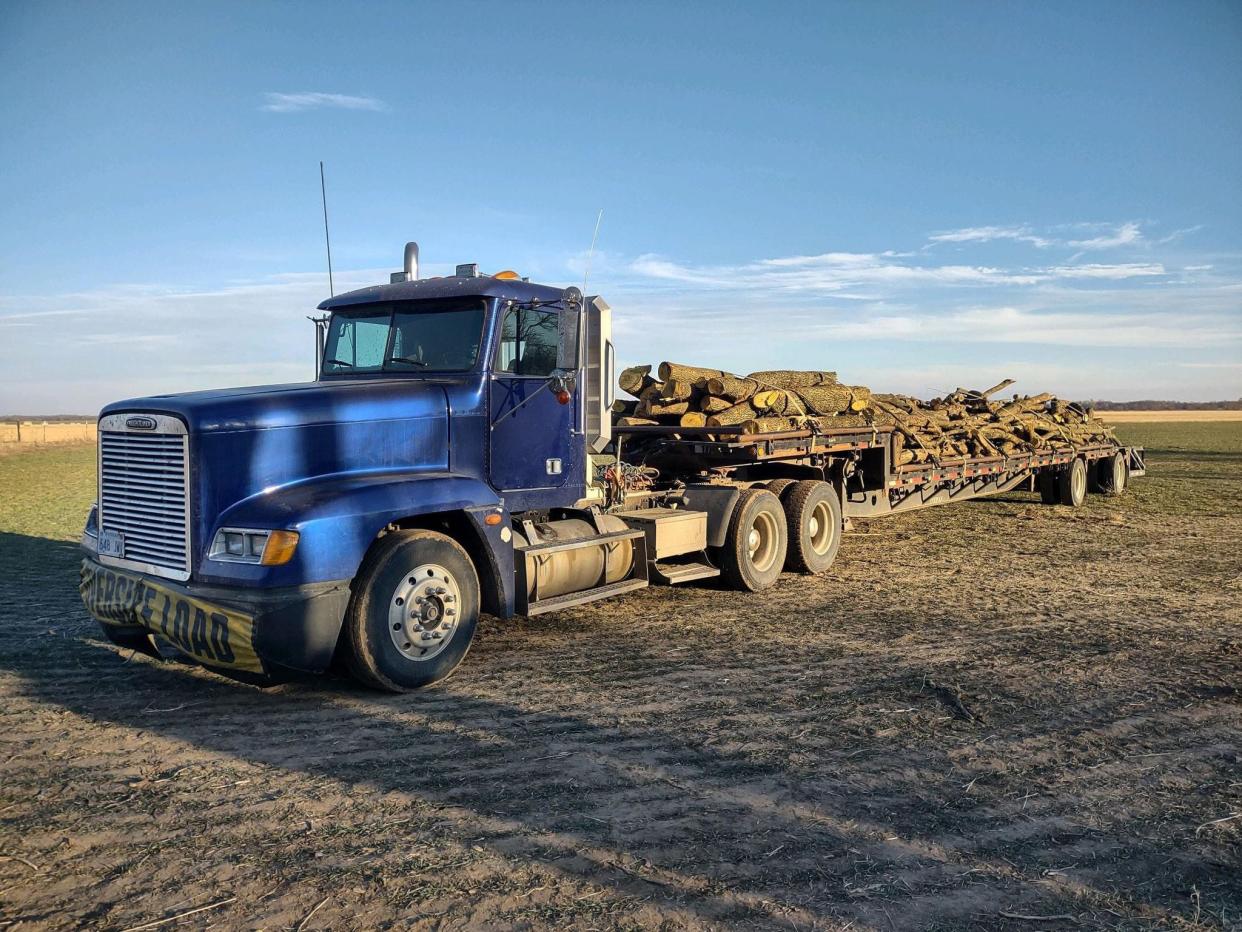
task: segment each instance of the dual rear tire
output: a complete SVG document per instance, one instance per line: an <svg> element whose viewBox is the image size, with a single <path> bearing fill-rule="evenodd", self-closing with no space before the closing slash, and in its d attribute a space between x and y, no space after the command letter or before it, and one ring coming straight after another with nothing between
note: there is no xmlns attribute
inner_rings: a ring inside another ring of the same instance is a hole
<svg viewBox="0 0 1242 932"><path fill-rule="evenodd" d="M779 479L741 492L730 521L725 544L719 554L723 580L730 588L756 592L774 584L783 570L820 575L830 569L839 548L843 527L840 500L833 486L823 481Z"/></svg>
<svg viewBox="0 0 1242 932"><path fill-rule="evenodd" d="M1100 459L1089 466L1084 458L1076 458L1068 466L1055 471L1046 470L1038 474L1037 482L1042 501L1046 504L1059 504L1076 508L1082 505L1089 490L1109 496L1119 496L1125 489L1128 477L1128 466L1124 452Z"/></svg>

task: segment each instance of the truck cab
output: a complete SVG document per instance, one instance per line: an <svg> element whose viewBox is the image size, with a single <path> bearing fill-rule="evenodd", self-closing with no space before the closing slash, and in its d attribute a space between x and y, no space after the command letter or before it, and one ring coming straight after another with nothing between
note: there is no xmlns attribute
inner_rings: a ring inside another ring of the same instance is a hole
<svg viewBox="0 0 1242 932"><path fill-rule="evenodd" d="M267 677L284 669L323 671L336 659L369 684L394 691L422 686L447 676L467 652L480 611L511 617L647 585L644 533L603 512L605 471L617 461L610 453L613 362L610 307L601 299L463 265L450 277L419 278L416 245L409 244L404 268L390 282L324 300L317 336L317 373L314 382L134 398L106 406L100 415L99 494L83 537L82 596L110 639L151 653L175 651L217 669Z"/></svg>

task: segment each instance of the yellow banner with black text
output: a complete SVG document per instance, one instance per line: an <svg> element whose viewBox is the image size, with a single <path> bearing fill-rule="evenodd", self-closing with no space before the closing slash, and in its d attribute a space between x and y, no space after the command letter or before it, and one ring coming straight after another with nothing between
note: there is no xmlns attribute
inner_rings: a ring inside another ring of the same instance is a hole
<svg viewBox="0 0 1242 932"><path fill-rule="evenodd" d="M180 593L149 578L101 566L89 559L84 559L81 570L80 593L89 613L102 623L121 626L140 626L164 638L180 650L207 665L254 672L263 672L263 666L254 648L254 618L238 611L211 604Z"/></svg>

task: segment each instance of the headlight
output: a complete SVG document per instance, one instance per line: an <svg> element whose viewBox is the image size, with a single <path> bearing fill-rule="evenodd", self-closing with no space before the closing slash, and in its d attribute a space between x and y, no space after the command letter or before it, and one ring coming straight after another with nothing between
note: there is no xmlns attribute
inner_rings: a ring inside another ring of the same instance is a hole
<svg viewBox="0 0 1242 932"><path fill-rule="evenodd" d="M235 528L222 528L216 534L207 557L215 561L267 565L281 565L290 561L295 553L299 538L297 531Z"/></svg>

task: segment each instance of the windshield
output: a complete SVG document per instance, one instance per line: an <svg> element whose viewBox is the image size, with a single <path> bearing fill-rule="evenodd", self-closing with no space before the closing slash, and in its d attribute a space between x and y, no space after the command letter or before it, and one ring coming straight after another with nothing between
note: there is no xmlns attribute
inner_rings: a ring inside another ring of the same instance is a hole
<svg viewBox="0 0 1242 932"><path fill-rule="evenodd" d="M416 371L458 372L472 369L476 363L482 338L485 306L482 300L446 302L424 301L371 305L333 313L327 334L322 370L323 374L348 374L393 371L407 372Z"/></svg>

